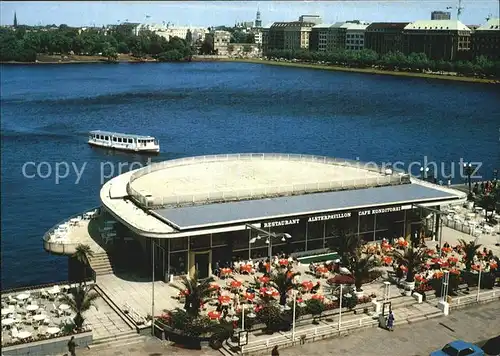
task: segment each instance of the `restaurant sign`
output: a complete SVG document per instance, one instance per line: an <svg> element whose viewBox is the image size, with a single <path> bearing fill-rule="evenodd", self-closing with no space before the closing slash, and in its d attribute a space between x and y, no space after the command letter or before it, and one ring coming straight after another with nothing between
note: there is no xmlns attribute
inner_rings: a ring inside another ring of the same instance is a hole
<svg viewBox="0 0 500 356"><path fill-rule="evenodd" d="M344 212L342 213L338 213L326 215L316 216L309 217L307 222L312 222L329 220L345 218L351 217L351 212Z"/></svg>
<svg viewBox="0 0 500 356"><path fill-rule="evenodd" d="M405 208L407 207L403 206L397 206L395 207L379 208L360 211L358 212L359 216L362 216L376 214L381 214L394 212L398 212L403 210L407 210Z"/></svg>
<svg viewBox="0 0 500 356"><path fill-rule="evenodd" d="M263 228L269 228L283 226L299 224L300 220L301 219L295 218L297 219L291 219L279 221L265 222L263 224Z"/></svg>

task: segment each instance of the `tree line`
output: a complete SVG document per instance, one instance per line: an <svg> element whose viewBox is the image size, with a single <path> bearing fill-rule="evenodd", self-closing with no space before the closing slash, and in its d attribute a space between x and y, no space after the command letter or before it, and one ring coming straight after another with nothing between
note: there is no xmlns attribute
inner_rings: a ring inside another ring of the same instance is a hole
<svg viewBox="0 0 500 356"><path fill-rule="evenodd" d="M192 45L185 39L174 37L169 40L150 31L142 30L137 34L133 31L136 26L125 24L106 29L102 28L91 28L83 30L62 25L56 28L39 28L24 26L19 26L15 28L0 28L0 61L36 62L37 54L44 54L53 55L57 54L84 55L100 55L106 57L110 60L116 60L119 54L130 54L135 57L140 58L150 56L159 60L174 61L189 60L193 53Z"/></svg>
<svg viewBox="0 0 500 356"><path fill-rule="evenodd" d="M428 59L424 53L413 53L406 55L400 52L392 52L382 55L372 50L367 49L359 50L348 50L341 49L331 52L319 52L304 50L292 51L294 50L268 50L264 54L267 59L276 59L297 60L305 62L323 62L327 64L359 68L375 68L413 72L421 72L425 71L440 72L456 72L459 74L467 76L485 76L500 77L500 61L492 61L483 56L478 57L472 61L454 61L434 60Z"/></svg>

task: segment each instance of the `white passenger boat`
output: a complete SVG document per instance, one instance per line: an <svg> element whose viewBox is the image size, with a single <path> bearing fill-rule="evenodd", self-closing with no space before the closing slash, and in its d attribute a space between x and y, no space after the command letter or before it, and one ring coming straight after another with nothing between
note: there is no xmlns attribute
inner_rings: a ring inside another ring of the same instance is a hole
<svg viewBox="0 0 500 356"><path fill-rule="evenodd" d="M158 153L160 149L158 140L151 136L146 136L127 134L97 130L95 131L90 131L88 143L95 146L120 150L127 151L149 153Z"/></svg>

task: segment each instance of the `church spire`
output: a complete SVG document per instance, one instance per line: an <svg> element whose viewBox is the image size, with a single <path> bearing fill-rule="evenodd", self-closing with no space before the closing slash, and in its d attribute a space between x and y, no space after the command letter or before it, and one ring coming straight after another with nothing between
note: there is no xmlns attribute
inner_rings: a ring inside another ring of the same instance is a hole
<svg viewBox="0 0 500 356"><path fill-rule="evenodd" d="M18 23L17 22L17 14L15 11L14 15L13 26L16 27L17 27Z"/></svg>

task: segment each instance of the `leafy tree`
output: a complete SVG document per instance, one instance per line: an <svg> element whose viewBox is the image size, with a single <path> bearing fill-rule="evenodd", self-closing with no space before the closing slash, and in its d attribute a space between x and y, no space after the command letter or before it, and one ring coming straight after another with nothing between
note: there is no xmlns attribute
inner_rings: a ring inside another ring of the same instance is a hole
<svg viewBox="0 0 500 356"><path fill-rule="evenodd" d="M244 45L243 48L243 52L246 53L250 53L252 50L252 46L248 45Z"/></svg>
<svg viewBox="0 0 500 356"><path fill-rule="evenodd" d="M205 55L210 55L214 54L213 38L212 35L208 34L207 34L201 46L200 50L200 54Z"/></svg>
<svg viewBox="0 0 500 356"><path fill-rule="evenodd" d="M70 295L65 294L60 299L62 303L69 305L70 309L76 314L73 320L77 329L79 330L83 327L84 319L83 314L87 311L93 306L97 309L94 303L99 296L93 289L92 287L86 287L81 285L77 287L72 289Z"/></svg>
<svg viewBox="0 0 500 356"><path fill-rule="evenodd" d="M306 311L311 314L312 314L314 319L313 322L316 322L316 317L321 317L321 315L325 310L325 306L323 302L317 299L310 299L306 301Z"/></svg>
<svg viewBox="0 0 500 356"><path fill-rule="evenodd" d="M173 62L182 60L184 58L182 54L178 50L174 49L161 53L158 57L158 60L162 62Z"/></svg>
<svg viewBox="0 0 500 356"><path fill-rule="evenodd" d="M229 54L230 53L231 54L234 50L234 45L231 44L227 46L227 50Z"/></svg>
<svg viewBox="0 0 500 356"><path fill-rule="evenodd" d="M467 271L470 271L474 260L474 256L476 255L477 251L482 245L480 244L475 244L475 242L471 240L472 241L467 242L463 239L458 239L459 243L461 247L465 254L465 258L464 256Z"/></svg>

